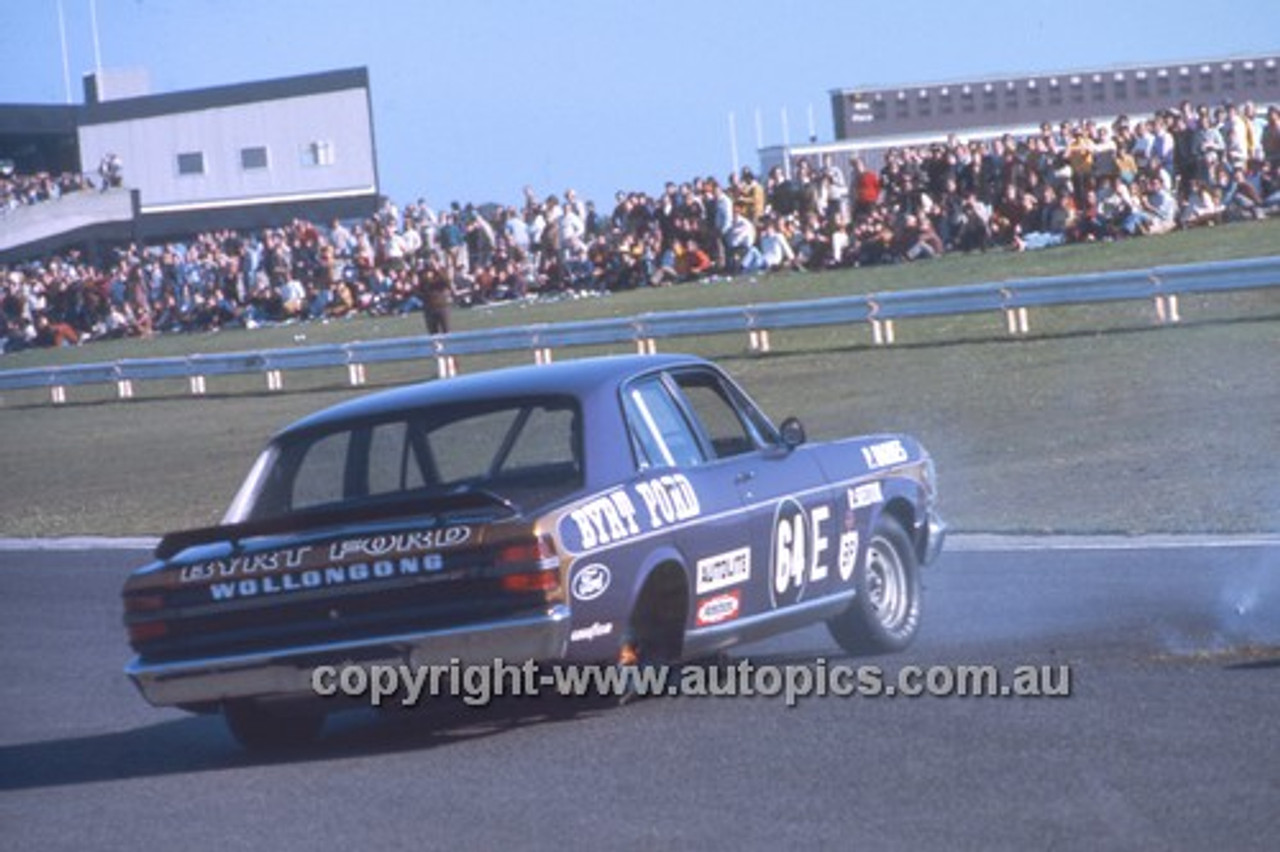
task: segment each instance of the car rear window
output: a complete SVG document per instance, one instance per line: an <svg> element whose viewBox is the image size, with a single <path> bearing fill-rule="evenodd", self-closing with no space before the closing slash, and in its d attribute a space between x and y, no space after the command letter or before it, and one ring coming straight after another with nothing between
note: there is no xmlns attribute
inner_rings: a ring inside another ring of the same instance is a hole
<svg viewBox="0 0 1280 852"><path fill-rule="evenodd" d="M403 413L399 416L360 421L285 439L272 449L269 463L255 466L256 483L247 483L242 492L255 495L247 515L254 520L348 504L425 495L437 496L465 490L484 490L525 509L561 497L581 488L583 480L581 411L573 398L551 397L490 402Z"/></svg>

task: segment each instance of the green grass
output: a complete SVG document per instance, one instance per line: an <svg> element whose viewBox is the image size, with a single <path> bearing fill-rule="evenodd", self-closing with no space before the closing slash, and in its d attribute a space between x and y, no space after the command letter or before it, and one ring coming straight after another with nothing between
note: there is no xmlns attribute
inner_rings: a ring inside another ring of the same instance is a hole
<svg viewBox="0 0 1280 852"><path fill-rule="evenodd" d="M1280 489L1274 463L1280 451L1280 292L1272 290L1183 298L1184 325L1158 328L1149 302L1033 310L1031 339L1008 339L998 314L898 322L898 346L873 348L866 325L776 332L771 356L749 356L744 336L732 335L662 342L662 349L691 351L721 360L775 418L797 413L815 440L866 431L908 431L920 437L937 457L945 513L961 530L1019 532L1280 531ZM72 405L52 407L44 391L6 394L0 410L0 535L149 534L216 521L260 445L273 430L308 412L364 391L347 388L342 370L287 372L285 393L268 394L261 376L210 380L210 397L192 400L181 381L140 384L135 401L116 402L113 388L71 388ZM458 313L460 326L569 319L759 300L833 294L1264 254L1280 243L1275 222L1107 245L1062 249L1031 255L986 255L825 276L781 276L761 282L692 286L551 305ZM93 355L87 360L284 345L303 332L309 341L418 333L417 317L104 344L40 355ZM385 386L431 376L434 364L399 363L370 368L371 382ZM533 360L527 352L463 358L465 372ZM609 350L594 348L556 354L575 357Z"/></svg>

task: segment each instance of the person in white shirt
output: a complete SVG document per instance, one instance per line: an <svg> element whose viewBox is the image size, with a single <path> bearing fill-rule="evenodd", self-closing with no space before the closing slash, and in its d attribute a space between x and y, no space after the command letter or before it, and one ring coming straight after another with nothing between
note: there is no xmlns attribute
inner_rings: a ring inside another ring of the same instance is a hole
<svg viewBox="0 0 1280 852"><path fill-rule="evenodd" d="M760 237L760 252L767 268L773 270L785 266L792 268L797 268L797 260L794 250L785 236L780 233L773 217L766 217L762 224L762 231Z"/></svg>

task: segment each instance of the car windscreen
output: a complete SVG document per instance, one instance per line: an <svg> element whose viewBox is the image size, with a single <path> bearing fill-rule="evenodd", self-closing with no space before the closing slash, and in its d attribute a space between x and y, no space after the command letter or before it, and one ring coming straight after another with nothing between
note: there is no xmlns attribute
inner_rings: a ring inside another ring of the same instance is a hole
<svg viewBox="0 0 1280 852"><path fill-rule="evenodd" d="M447 507L449 495L469 495L458 503L474 508L479 497L499 507L528 510L563 497L583 487L581 413L576 400L562 396L489 401L410 411L391 416L348 422L282 438L269 449L236 500L242 507L228 521L259 520L298 513L322 512L341 507L365 507L382 503L401 505L427 499L433 507Z"/></svg>

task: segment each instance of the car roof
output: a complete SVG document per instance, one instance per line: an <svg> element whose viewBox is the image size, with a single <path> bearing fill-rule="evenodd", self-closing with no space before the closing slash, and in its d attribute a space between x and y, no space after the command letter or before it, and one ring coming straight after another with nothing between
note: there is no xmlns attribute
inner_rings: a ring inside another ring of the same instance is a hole
<svg viewBox="0 0 1280 852"><path fill-rule="evenodd" d="M707 361L696 356L677 354L621 355L586 358L545 364L509 367L442 380L429 381L373 393L340 403L302 418L277 433L277 438L350 420L379 417L408 409L479 402L491 399L551 395L570 395L582 399L602 391L611 391L631 377L657 369L688 365L709 365Z"/></svg>

